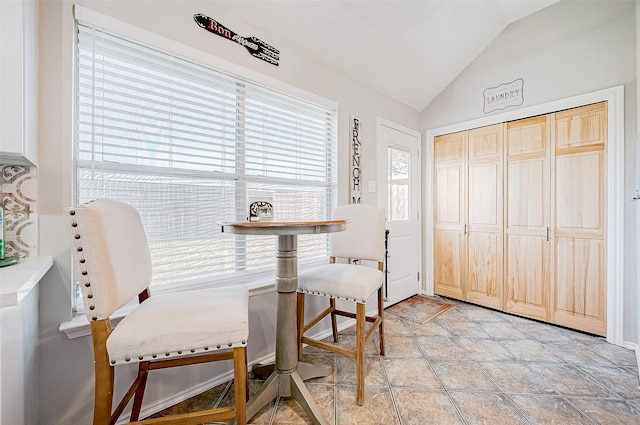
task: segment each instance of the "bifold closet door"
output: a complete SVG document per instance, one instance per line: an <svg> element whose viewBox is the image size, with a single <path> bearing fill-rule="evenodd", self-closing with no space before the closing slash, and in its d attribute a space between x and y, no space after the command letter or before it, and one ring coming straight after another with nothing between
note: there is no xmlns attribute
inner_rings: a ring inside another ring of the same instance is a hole
<svg viewBox="0 0 640 425"><path fill-rule="evenodd" d="M464 299L466 247L465 235L466 185L465 159L466 155L466 131L436 137L434 141L434 271L434 292L439 295L460 299Z"/></svg>
<svg viewBox="0 0 640 425"><path fill-rule="evenodd" d="M505 239L505 311L541 320L548 321L550 265L550 240L551 234L550 213L549 116L538 116L506 123L506 138Z"/></svg>
<svg viewBox="0 0 640 425"><path fill-rule="evenodd" d="M503 124L497 124L468 131L467 158L467 185L468 189L467 214L467 289L466 300L481 305L502 310L503 263Z"/></svg>
<svg viewBox="0 0 640 425"><path fill-rule="evenodd" d="M600 335L606 335L606 249L605 226L606 205L605 182L605 147L607 140L607 109L605 102L555 113L555 210L554 247L555 263L552 281L552 323Z"/></svg>

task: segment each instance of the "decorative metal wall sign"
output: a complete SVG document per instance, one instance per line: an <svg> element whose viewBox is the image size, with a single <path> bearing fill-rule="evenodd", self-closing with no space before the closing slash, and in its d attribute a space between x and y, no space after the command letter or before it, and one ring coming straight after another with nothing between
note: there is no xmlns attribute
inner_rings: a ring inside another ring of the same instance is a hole
<svg viewBox="0 0 640 425"><path fill-rule="evenodd" d="M509 107L522 105L524 101L523 92L523 79L516 79L515 81L508 83L502 84L496 87L484 89L484 113L486 114L496 110L500 110Z"/></svg>
<svg viewBox="0 0 640 425"><path fill-rule="evenodd" d="M0 165L0 199L5 211L4 217L5 223L5 257L12 257L27 258L36 256L38 251L38 226L37 189L37 167L28 167L20 165Z"/></svg>
<svg viewBox="0 0 640 425"><path fill-rule="evenodd" d="M354 115L350 115L350 136L351 140L350 145L350 203L357 204L361 204L361 151L362 147L361 138L361 122L360 118Z"/></svg>
<svg viewBox="0 0 640 425"><path fill-rule="evenodd" d="M279 54L279 50L259 39L255 37L243 37L224 26L215 20L202 14L195 14L194 19L200 27L212 33L224 38L235 42L239 44L249 51L252 56L274 65L278 67Z"/></svg>

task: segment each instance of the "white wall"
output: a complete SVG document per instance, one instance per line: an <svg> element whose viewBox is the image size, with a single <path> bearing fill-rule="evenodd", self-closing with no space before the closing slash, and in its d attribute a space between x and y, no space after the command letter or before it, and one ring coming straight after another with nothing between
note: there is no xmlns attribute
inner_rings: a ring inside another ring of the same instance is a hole
<svg viewBox="0 0 640 425"><path fill-rule="evenodd" d="M640 121L640 85L636 84L635 121L636 149L636 183L635 188L640 190L640 127L638 124ZM640 76L640 0L635 0L636 37L636 83ZM640 306L640 235L640 231L636 231L636 237L637 277L636 281L637 299L636 305ZM637 360L639 373L640 373L640 307L636 317L637 335L636 356ZM637 229L640 228L640 200L635 200L636 218L636 223Z"/></svg>
<svg viewBox="0 0 640 425"><path fill-rule="evenodd" d="M40 3L40 124L39 168L40 255L53 255L57 262L41 283L40 302L40 392L42 396L39 404L41 423L49 425L86 424L91 422L93 390L92 348L88 336L70 340L58 330L60 323L71 319L69 255L63 208L72 205L72 164L71 160L73 79L73 18L71 1L45 0ZM217 9L211 2L171 1L103 1L81 0L76 3L196 49L198 53L195 58L215 62L217 58L271 78L278 84L284 83L337 102L339 107L339 203L347 203L348 145L348 114L360 115L363 123L363 177L365 181L376 179L375 119L379 116L411 129L420 130L418 113L412 109L365 87L322 65L289 47L286 41L256 30ZM274 351L275 321L275 294L271 292L250 298L250 361L267 356ZM255 35L280 49L280 66L276 67L252 57L240 46L202 30L193 20L194 13L203 13L216 19L239 34ZM170 385L157 386L151 376L145 401L151 403L170 396L220 372L220 367L190 367L174 373L166 371L172 378ZM364 203L375 203L376 193L363 192ZM124 387L116 376L117 392L123 392Z"/></svg>
<svg viewBox="0 0 640 425"><path fill-rule="evenodd" d="M635 206L631 200L636 180L637 164L636 160L637 150L635 135L636 46L634 2L578 2L562 1L510 26L439 96L423 111L421 128L431 129L487 116L483 113L483 90L521 77L524 81L524 99L523 108L619 85L624 85L625 106L624 157L625 164L624 183L624 231L626 236L624 243L624 315L623 338L629 345L637 343L636 266L636 237L637 230Z"/></svg>

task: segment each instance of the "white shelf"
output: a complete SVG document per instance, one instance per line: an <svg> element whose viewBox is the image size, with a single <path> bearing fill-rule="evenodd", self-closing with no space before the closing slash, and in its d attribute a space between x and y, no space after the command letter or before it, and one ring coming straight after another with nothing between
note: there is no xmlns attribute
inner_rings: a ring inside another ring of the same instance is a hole
<svg viewBox="0 0 640 425"><path fill-rule="evenodd" d="M53 257L34 257L36 258L23 259L19 260L15 265L0 268L0 308L8 307L18 305L38 283L45 274L53 265Z"/></svg>

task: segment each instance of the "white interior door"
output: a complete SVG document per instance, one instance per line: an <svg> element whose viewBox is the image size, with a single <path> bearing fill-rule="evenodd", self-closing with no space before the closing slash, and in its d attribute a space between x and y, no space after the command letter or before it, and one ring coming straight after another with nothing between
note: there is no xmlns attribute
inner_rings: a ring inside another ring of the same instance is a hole
<svg viewBox="0 0 640 425"><path fill-rule="evenodd" d="M385 307L394 304L419 293L420 287L421 254L420 191L420 156L421 138L419 133L402 127L385 120L378 119L377 125L378 135L378 168L379 172L378 183L378 204L387 210L388 250Z"/></svg>

